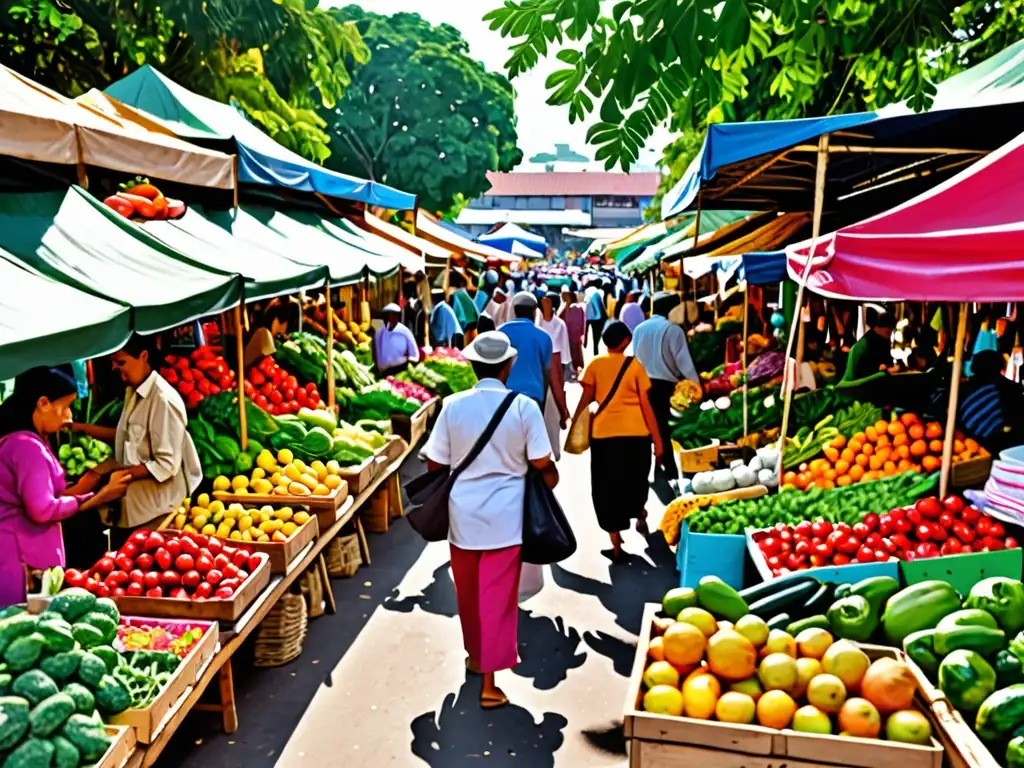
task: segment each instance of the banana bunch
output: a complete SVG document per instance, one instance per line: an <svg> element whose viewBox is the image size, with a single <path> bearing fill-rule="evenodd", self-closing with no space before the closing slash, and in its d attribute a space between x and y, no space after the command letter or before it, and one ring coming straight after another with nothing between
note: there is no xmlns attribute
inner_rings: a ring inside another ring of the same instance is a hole
<svg viewBox="0 0 1024 768"><path fill-rule="evenodd" d="M839 410L835 415L835 424L840 433L845 437L849 438L871 426L883 418L881 409L870 403L855 402L847 407Z"/></svg>
<svg viewBox="0 0 1024 768"><path fill-rule="evenodd" d="M699 401L703 398L703 393L700 385L687 379L683 379L676 386L670 400L671 407L676 411L681 413L694 403Z"/></svg>
<svg viewBox="0 0 1024 768"><path fill-rule="evenodd" d="M669 504L664 513L659 527L668 545L676 545L680 539L682 522L690 514L710 505L712 500L709 496L684 496L674 500Z"/></svg>
<svg viewBox="0 0 1024 768"><path fill-rule="evenodd" d="M804 426L792 437L787 439L783 455L784 466L796 466L813 458L823 451L824 445L836 437L841 433L839 428L835 425L835 415L828 415L812 427Z"/></svg>

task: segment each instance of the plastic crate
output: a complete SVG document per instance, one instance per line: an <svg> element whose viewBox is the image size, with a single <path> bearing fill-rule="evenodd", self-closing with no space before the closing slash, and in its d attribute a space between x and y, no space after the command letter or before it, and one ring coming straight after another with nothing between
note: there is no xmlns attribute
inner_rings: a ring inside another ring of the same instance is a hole
<svg viewBox="0 0 1024 768"><path fill-rule="evenodd" d="M909 585L928 580L938 580L947 582L962 594L966 594L978 582L985 578L1000 576L1021 580L1024 554L1020 548L1008 550L951 555L899 563L901 574L905 583Z"/></svg>
<svg viewBox="0 0 1024 768"><path fill-rule="evenodd" d="M744 536L733 534L716 534L694 533L689 531L688 524L684 521L677 550L677 563L680 574L680 586L695 588L703 576L714 575L737 590L742 589L744 585L744 569L746 549Z"/></svg>
<svg viewBox="0 0 1024 768"><path fill-rule="evenodd" d="M870 577L887 576L899 579L899 563L895 561L881 562L862 563L856 562L840 566L826 566L798 571L803 575L810 575L822 582L837 584L853 583ZM786 578L773 576L759 547L751 536L758 529L748 528L744 537L745 546L762 581L770 581L777 578Z"/></svg>

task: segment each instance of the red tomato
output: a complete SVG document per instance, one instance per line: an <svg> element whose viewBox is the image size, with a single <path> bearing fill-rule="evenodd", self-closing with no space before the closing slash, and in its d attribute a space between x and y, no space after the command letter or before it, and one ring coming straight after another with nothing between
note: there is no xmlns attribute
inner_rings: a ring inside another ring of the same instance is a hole
<svg viewBox="0 0 1024 768"><path fill-rule="evenodd" d="M850 563L851 561L848 556L841 553L838 553L833 556L832 560L834 565L845 565Z"/></svg>
<svg viewBox="0 0 1024 768"><path fill-rule="evenodd" d="M866 514L861 522L871 531L875 531L878 527L879 523L879 516L874 513Z"/></svg>
<svg viewBox="0 0 1024 768"><path fill-rule="evenodd" d="M220 570L216 569L211 569L205 576L205 581L210 584L216 586L223 578L223 574Z"/></svg>
<svg viewBox="0 0 1024 768"><path fill-rule="evenodd" d="M208 556L204 554L196 558L195 569L202 574L208 573L213 567L213 560Z"/></svg>
<svg viewBox="0 0 1024 768"><path fill-rule="evenodd" d="M938 524L946 530L950 530L956 521L955 516L950 511L943 511L938 518Z"/></svg>
<svg viewBox="0 0 1024 768"><path fill-rule="evenodd" d="M860 547L860 541L852 534L844 537L837 543L835 548L841 553L847 555L854 555Z"/></svg>
<svg viewBox="0 0 1024 768"><path fill-rule="evenodd" d="M781 559L776 555L774 555L766 558L766 563L773 571L778 569L781 565Z"/></svg>
<svg viewBox="0 0 1024 768"><path fill-rule="evenodd" d="M995 537L1002 538L1005 534L1005 530L1002 524L998 520L990 519L989 524L989 534Z"/></svg>
<svg viewBox="0 0 1024 768"><path fill-rule="evenodd" d="M948 538L942 545L940 549L940 554L943 555L959 554L962 550L963 546L959 540L955 538Z"/></svg>
<svg viewBox="0 0 1024 768"><path fill-rule="evenodd" d="M267 396L270 402L276 405L282 403L284 398L281 392L275 389Z"/></svg>
<svg viewBox="0 0 1024 768"><path fill-rule="evenodd" d="M883 537L891 535L895 530L895 525L890 514L880 515L878 531Z"/></svg>
<svg viewBox="0 0 1024 768"><path fill-rule="evenodd" d="M945 510L951 513L956 514L962 511L964 507L963 501L960 497L953 495L949 495L942 500L942 503Z"/></svg>
<svg viewBox="0 0 1024 768"><path fill-rule="evenodd" d="M831 523L819 519L812 524L812 531L815 537L825 538L834 531Z"/></svg>
<svg viewBox="0 0 1024 768"><path fill-rule="evenodd" d="M306 388L307 393L311 394L317 391L316 389L316 385L311 382L306 385L305 390Z"/></svg>
<svg viewBox="0 0 1024 768"><path fill-rule="evenodd" d="M161 574L156 571L151 571L146 573L142 584L147 588L159 587L161 580Z"/></svg>
<svg viewBox="0 0 1024 768"><path fill-rule="evenodd" d="M161 586L166 587L173 587L181 584L181 578L178 572L171 570L166 570L161 575Z"/></svg>
<svg viewBox="0 0 1024 768"><path fill-rule="evenodd" d="M809 555L811 551L811 543L806 539L802 538L797 540L794 546L793 552L797 555Z"/></svg>
<svg viewBox="0 0 1024 768"><path fill-rule="evenodd" d="M199 585L202 580L200 573L194 569L190 569L183 574L181 578L181 582L183 586L189 589L194 589Z"/></svg>
<svg viewBox="0 0 1024 768"><path fill-rule="evenodd" d="M978 522L981 516L980 511L973 505L967 505L962 511L960 516L963 521L972 524Z"/></svg>
<svg viewBox="0 0 1024 768"><path fill-rule="evenodd" d="M879 549L882 545L882 536L877 532L873 532L865 538L864 543L873 549Z"/></svg>
<svg viewBox="0 0 1024 768"><path fill-rule="evenodd" d="M146 597L159 598L163 597L163 591L161 587L157 586L146 590L145 595Z"/></svg>
<svg viewBox="0 0 1024 768"><path fill-rule="evenodd" d="M1012 536L1007 536L1004 542L1005 549L1013 549L1019 547L1018 541Z"/></svg>
<svg viewBox="0 0 1024 768"><path fill-rule="evenodd" d="M203 581L195 588L195 597L198 599L205 599L210 597L213 592L213 585Z"/></svg>
<svg viewBox="0 0 1024 768"><path fill-rule="evenodd" d="M168 538L165 547L172 557L173 558L177 558L181 551L181 547L180 540L176 538Z"/></svg>
<svg viewBox="0 0 1024 768"><path fill-rule="evenodd" d="M862 563L873 562L875 558L873 550L865 546L861 546L856 553L856 560Z"/></svg>
<svg viewBox="0 0 1024 768"><path fill-rule="evenodd" d="M852 534L862 541L864 541L871 532L867 525L863 523L857 523L852 528Z"/></svg>
<svg viewBox="0 0 1024 768"><path fill-rule="evenodd" d="M935 497L927 497L916 502L914 509L923 517L929 519L937 519L943 510L942 504Z"/></svg>
<svg viewBox="0 0 1024 768"><path fill-rule="evenodd" d="M889 553L882 549L875 549L874 552L874 560L877 562L884 562L889 561L890 557Z"/></svg>
<svg viewBox="0 0 1024 768"><path fill-rule="evenodd" d="M307 392L303 389L299 388L296 392L295 398L297 403L300 407L304 407L309 402Z"/></svg>
<svg viewBox="0 0 1024 768"><path fill-rule="evenodd" d="M918 525L924 521L924 517L919 510L915 508L907 509L906 518L912 525Z"/></svg>
<svg viewBox="0 0 1024 768"><path fill-rule="evenodd" d="M154 560L156 565L162 572L170 569L173 563L173 559L169 551L162 546L154 552Z"/></svg>
<svg viewBox="0 0 1024 768"><path fill-rule="evenodd" d="M109 557L103 557L98 561L94 567L95 571L104 576L112 572L115 568L115 563L113 559Z"/></svg>
<svg viewBox="0 0 1024 768"><path fill-rule="evenodd" d="M123 545L119 551L122 554L134 559L140 553L140 548L133 542L129 540Z"/></svg>

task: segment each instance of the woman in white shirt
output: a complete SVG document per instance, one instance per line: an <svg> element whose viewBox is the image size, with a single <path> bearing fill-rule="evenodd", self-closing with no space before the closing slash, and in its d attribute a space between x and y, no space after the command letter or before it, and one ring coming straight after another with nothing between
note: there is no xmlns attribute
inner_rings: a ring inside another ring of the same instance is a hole
<svg viewBox="0 0 1024 768"><path fill-rule="evenodd" d="M458 476L449 499L449 537L452 570L469 669L484 676L480 703L483 708L501 707L509 700L495 684L495 673L518 664L517 639L518 598L526 472L530 466L541 472L550 488L558 483L558 473L551 457L551 448L538 405L528 397L517 395L478 457ZM496 330L480 334L464 352L480 381L473 389L447 397L425 448L430 470L461 465L510 391L504 386L517 353L506 335Z"/></svg>

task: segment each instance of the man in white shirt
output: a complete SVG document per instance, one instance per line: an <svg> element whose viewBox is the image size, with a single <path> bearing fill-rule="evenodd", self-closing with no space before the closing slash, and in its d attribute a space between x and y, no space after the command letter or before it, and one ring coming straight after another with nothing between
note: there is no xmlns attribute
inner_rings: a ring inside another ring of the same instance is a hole
<svg viewBox="0 0 1024 768"><path fill-rule="evenodd" d="M700 383L699 375L690 356L686 334L682 327L668 320L669 313L680 303L680 297L676 293L662 292L655 296L652 305L652 317L638 324L633 333L633 347L635 356L643 366L651 381L649 399L657 420L663 444L667 447L671 445L669 424L671 396L677 382L685 378ZM667 450L663 453L660 465L666 478L673 487L678 481L678 471L672 450Z"/></svg>
<svg viewBox="0 0 1024 768"><path fill-rule="evenodd" d="M564 393L564 382L570 375L570 364L571 358L567 328L565 323L556 313L560 305L561 300L557 293L547 292L540 302L540 314L536 323L539 328L547 333L551 339L553 347L552 367L557 365L562 373L562 390ZM546 398L543 416L551 442L554 459L560 460L560 418L559 409L554 397ZM552 389L557 385L552 380Z"/></svg>
<svg viewBox="0 0 1024 768"><path fill-rule="evenodd" d="M411 330L399 321L401 310L397 304L391 303L382 309L384 325L375 335L373 348L376 365L381 377L397 374L404 370L409 363L416 363L419 359L419 350Z"/></svg>
<svg viewBox="0 0 1024 768"><path fill-rule="evenodd" d="M525 477L529 466L541 472L549 488L557 484L558 476L539 406L528 397L517 394L491 437L475 460L462 471L452 489L449 501L449 537L452 569L469 668L484 675L480 706L491 709L508 703L507 697L495 686L494 673L518 664L517 643L518 590L520 573ZM447 397L425 448L430 470L461 465L510 391L504 386L517 353L504 333L491 331L480 334L464 352L480 382L472 389Z"/></svg>

